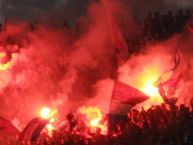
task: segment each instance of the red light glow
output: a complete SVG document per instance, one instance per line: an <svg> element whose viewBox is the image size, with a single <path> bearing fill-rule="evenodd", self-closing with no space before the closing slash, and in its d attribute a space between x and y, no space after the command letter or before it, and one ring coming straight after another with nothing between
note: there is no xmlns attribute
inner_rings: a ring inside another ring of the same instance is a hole
<svg viewBox="0 0 193 145"><path fill-rule="evenodd" d="M57 110L56 109L52 109L48 107L43 107L40 111L39 115L40 117L49 121L47 125L46 126L47 131L50 137L51 135L52 137L52 130L56 129L55 128L54 124L56 121L56 116Z"/></svg>
<svg viewBox="0 0 193 145"><path fill-rule="evenodd" d="M80 115L81 113L84 117L84 120L86 124L90 129L91 131L95 132L97 128L100 128L101 129L101 133L106 134L107 132L107 122L102 120L104 119L104 118L100 109L98 108L100 107L90 107L92 106L86 107L85 106L80 108L79 109Z"/></svg>

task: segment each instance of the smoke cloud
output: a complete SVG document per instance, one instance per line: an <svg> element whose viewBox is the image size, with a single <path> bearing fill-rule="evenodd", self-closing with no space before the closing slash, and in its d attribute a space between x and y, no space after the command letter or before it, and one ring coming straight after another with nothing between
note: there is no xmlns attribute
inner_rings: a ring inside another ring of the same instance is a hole
<svg viewBox="0 0 193 145"><path fill-rule="evenodd" d="M30 120L33 117L37 115L38 109L44 106L53 106L58 108L60 113L64 114L70 110L72 111L83 105L97 105L101 107L106 114L108 111L108 105L113 88L113 84L115 80L120 80L139 89L140 81L143 77L139 74L144 70L151 75L152 72L147 69L154 66L160 70L160 75L170 68L173 64L173 59L177 45L180 41L180 46L183 56L180 68L176 73L183 72L183 78L179 87L173 94L180 96L179 102L188 104L191 98L192 78L192 69L193 61L191 57L192 51L192 35L188 32L174 36L166 41L148 45L143 47L142 51L138 54L133 55L123 64L118 63L116 53L117 49L112 44L112 22L116 23L121 33L126 39L132 37L136 29L130 9L131 4L122 1L110 0L106 7L102 1L94 1L90 3L86 15L79 17L77 26L78 30L74 28L67 28L51 27L47 25L39 24L34 25L35 29L32 29L28 23L22 22L13 22L6 24L6 30L1 34L2 36L0 40L2 49L1 51L6 53L10 58L8 66L0 71L0 84L1 106L2 110L0 115L9 119L18 118L22 119L26 118ZM114 21L109 21L109 15L111 15ZM188 39L181 39L186 37Z"/></svg>

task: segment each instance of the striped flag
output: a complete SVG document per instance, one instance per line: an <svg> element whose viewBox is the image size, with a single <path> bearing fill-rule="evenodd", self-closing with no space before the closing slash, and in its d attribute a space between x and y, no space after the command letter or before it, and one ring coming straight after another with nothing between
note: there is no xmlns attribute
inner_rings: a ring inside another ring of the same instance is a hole
<svg viewBox="0 0 193 145"><path fill-rule="evenodd" d="M47 123L47 120L45 120L41 118L35 117L37 118L32 119L26 126L22 132L20 134L18 138L18 141L36 141L36 140L38 137L41 131Z"/></svg>
<svg viewBox="0 0 193 145"><path fill-rule="evenodd" d="M110 114L126 114L131 108L132 107L137 104L142 102L148 99L149 97L144 94L140 91L135 88L132 87L128 85L118 81L116 81L114 87L114 88L110 105Z"/></svg>
<svg viewBox="0 0 193 145"><path fill-rule="evenodd" d="M144 101L148 99L149 97L144 94L135 88L132 87L128 85L118 81L115 81L114 89L113 92L110 104L110 108L109 113L107 116L108 124L108 132L110 133L114 131L116 131L117 125L118 124L121 122L126 122L128 121L127 114L130 109L135 105Z"/></svg>

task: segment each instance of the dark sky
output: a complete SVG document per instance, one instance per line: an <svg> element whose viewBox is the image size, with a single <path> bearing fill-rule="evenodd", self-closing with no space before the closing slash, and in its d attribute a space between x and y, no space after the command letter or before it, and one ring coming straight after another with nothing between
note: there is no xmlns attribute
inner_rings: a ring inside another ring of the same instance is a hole
<svg viewBox="0 0 193 145"><path fill-rule="evenodd" d="M75 11L77 11L77 13L82 13L83 9L84 10L88 0L0 0L2 5L1 10L3 14L3 16L10 18L25 19L36 19L40 14L45 13L47 12L45 11L60 11L61 14L67 14L72 13Z"/></svg>
<svg viewBox="0 0 193 145"><path fill-rule="evenodd" d="M9 18L26 19L36 19L40 14L44 12L53 10L58 11L62 14L71 15L69 14L75 13L78 15L83 13L89 0L0 0L1 2L3 15ZM141 13L145 13L149 10L160 10L162 11L172 9L177 9L182 8L193 7L193 0L132 0L133 4L133 8L136 12Z"/></svg>

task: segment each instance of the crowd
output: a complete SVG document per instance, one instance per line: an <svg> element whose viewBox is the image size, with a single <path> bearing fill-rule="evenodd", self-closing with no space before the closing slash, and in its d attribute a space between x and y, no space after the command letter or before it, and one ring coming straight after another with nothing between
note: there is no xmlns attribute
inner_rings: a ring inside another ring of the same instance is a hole
<svg viewBox="0 0 193 145"><path fill-rule="evenodd" d="M144 32L146 36L153 37L154 39L165 38L172 34L176 32L178 32L182 31L183 28L187 21L190 19L191 15L191 11L190 10L186 10L184 13L182 10L178 10L176 14L174 15L172 11L170 11L166 14L162 14L162 15L158 12L154 12L153 15L150 11L144 21Z"/></svg>
<svg viewBox="0 0 193 145"><path fill-rule="evenodd" d="M131 53L134 52L138 52L138 49L139 51L141 47L150 42L153 42L167 39L168 38L173 35L173 34L182 32L184 30L185 26L187 23L191 18L192 14L192 10L186 9L188 10L181 11L183 10L178 10L177 12L169 11L166 13L161 14L160 12L148 12L147 16L144 18L143 22L140 22L136 14L135 18L138 26L136 32L133 37L128 39L127 41L129 50Z"/></svg>
<svg viewBox="0 0 193 145"><path fill-rule="evenodd" d="M42 133L39 138L37 142L31 143L35 145L192 145L193 143L193 103L191 109L181 104L178 108L176 105L171 105L167 106L165 103L160 105L152 106L151 108L145 111L143 109L140 111L134 109L129 112L128 117L128 121L120 121L115 130L106 135L102 134L100 129L97 129L95 133L89 132L89 129L83 133L80 128L84 128L78 124L74 122L72 115L70 119L68 114L67 117L68 122L71 127L67 129L65 128L61 128L57 130L53 131L52 137L49 137L46 133ZM15 144L24 145L31 144L29 143L20 143L14 140L14 138L6 138L7 139L0 137L0 145L10 145Z"/></svg>
<svg viewBox="0 0 193 145"><path fill-rule="evenodd" d="M96 129L95 133L91 132L83 126L77 123L77 121L71 113L66 116L68 125L69 125L68 129L64 128L53 130L51 138L47 133L42 133L39 138L37 142L31 143L30 142L26 143L19 142L13 137L6 136L0 135L0 145L24 145L28 144L41 145L193 145L193 101L190 109L183 104L179 106L174 105L170 105L164 104L153 106L147 110L143 109L140 111L134 109L129 112L127 120L122 121L118 123L114 131L110 132L107 134L102 134L100 128ZM141 45L142 45L150 41L155 41L159 40L166 39L173 34L177 33L182 31L186 23L191 17L191 11L189 10L184 11L179 10L175 15L170 11L166 14L160 15L159 11L153 13L149 12L147 17L144 19L144 23L140 24L142 29L137 32L136 36L131 39L127 40L129 51L136 51L140 49Z"/></svg>
<svg viewBox="0 0 193 145"><path fill-rule="evenodd" d="M109 135L102 135L99 128L94 134L87 132L87 135L78 133L76 129L76 125L75 125L67 131L65 130L55 131L52 138L46 137L41 138L40 144L49 145L53 144L58 145L100 145L98 144L105 145L153 145L151 144L158 145L193 145L193 110L183 105L182 104L179 108L174 105L169 106L169 108L164 104L163 104L159 106L153 106L146 111L144 110L140 111L136 110L132 110L129 114L128 121L121 122L117 125L117 129L113 132L109 133ZM72 123L71 120L69 120L69 123Z"/></svg>

